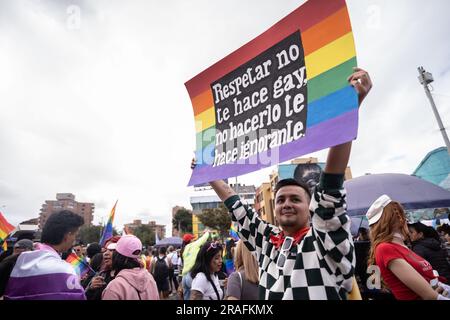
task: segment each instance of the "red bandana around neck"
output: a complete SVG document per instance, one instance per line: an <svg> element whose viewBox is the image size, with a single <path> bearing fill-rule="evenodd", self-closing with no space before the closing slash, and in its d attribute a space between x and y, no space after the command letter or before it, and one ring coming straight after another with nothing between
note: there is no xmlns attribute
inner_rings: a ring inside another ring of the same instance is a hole
<svg viewBox="0 0 450 320"><path fill-rule="evenodd" d="M284 241L285 237L285 235L283 231L277 235L270 235L270 241L275 245L276 249L280 249ZM301 241L306 234L309 230L311 228L307 227L303 227L305 228L300 229L295 233L294 237L294 241L292 246L294 246L301 242Z"/></svg>

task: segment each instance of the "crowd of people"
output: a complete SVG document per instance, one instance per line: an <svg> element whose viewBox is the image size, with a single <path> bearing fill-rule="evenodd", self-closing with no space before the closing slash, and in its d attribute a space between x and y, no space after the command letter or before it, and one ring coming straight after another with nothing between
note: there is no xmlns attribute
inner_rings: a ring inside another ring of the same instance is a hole
<svg viewBox="0 0 450 320"><path fill-rule="evenodd" d="M112 300L161 300L165 299L198 300L339 300L353 299L449 300L450 286L449 250L450 246L449 226L442 226L436 231L419 223L409 224L402 205L384 194L372 204L367 213L370 229L361 229L356 239L350 234L351 221L346 211L346 192L343 186L344 174L349 160L352 141L330 148L324 170L317 185L311 186L299 180L287 179L278 182L274 190L274 210L278 226L272 225L261 219L255 210L237 195L229 185L221 180L211 181L210 185L226 206L240 238L238 242L218 239L208 229L197 240L190 234L184 235L182 248L164 247L144 249L140 240L133 235L114 236L103 245L91 244L85 248L74 244L83 219L70 211L61 211L50 216L43 229L39 244L25 239L15 243L13 254L0 262L0 297L11 300L37 299ZM357 68L347 81L357 90L360 105L373 86L367 71ZM70 252L87 259L92 272L80 277L65 258Z"/></svg>

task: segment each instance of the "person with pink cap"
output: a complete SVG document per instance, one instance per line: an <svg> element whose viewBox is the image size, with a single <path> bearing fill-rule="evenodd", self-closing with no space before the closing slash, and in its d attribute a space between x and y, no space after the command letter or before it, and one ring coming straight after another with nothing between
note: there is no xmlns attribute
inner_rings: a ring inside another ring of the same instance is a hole
<svg viewBox="0 0 450 320"><path fill-rule="evenodd" d="M368 210L366 216L369 222L371 245L368 262L369 266L376 265L384 281L390 289L395 298L399 300L450 300L440 294L443 290L438 288L434 289L431 284L440 285L437 276L436 276L430 263L416 254L406 246L405 241L408 237L408 230L406 214L401 204L392 200L388 195L381 195L371 206Z"/></svg>
<svg viewBox="0 0 450 320"><path fill-rule="evenodd" d="M142 244L140 240L133 235L126 235L121 237L116 246L112 259L112 267L115 272L116 276L108 285L103 292L102 300L159 300L158 290L155 281L150 273L146 269L141 266L140 256L142 251Z"/></svg>

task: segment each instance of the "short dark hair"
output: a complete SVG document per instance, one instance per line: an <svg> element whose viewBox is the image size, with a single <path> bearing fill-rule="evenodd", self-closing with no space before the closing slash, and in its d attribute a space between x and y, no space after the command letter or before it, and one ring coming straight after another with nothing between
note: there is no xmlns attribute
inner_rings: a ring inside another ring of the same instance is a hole
<svg viewBox="0 0 450 320"><path fill-rule="evenodd" d="M164 247L160 247L159 250L159 254L166 254L167 250L167 248L163 246Z"/></svg>
<svg viewBox="0 0 450 320"><path fill-rule="evenodd" d="M64 210L50 215L47 221L43 228L41 236L41 242L46 244L57 245L61 244L63 240L65 235L70 232L74 232L76 230L84 224L84 219L80 216L68 210Z"/></svg>
<svg viewBox="0 0 450 320"><path fill-rule="evenodd" d="M294 179L283 179L278 182L275 187L274 192L275 198L277 193L281 188L288 186L297 186L301 188L306 192L310 199L311 199L311 192L308 186L308 185L301 181L298 181Z"/></svg>
<svg viewBox="0 0 450 320"><path fill-rule="evenodd" d="M121 270L126 269L132 269L141 266L139 262L134 258L132 258L126 257L119 253L115 250L113 253L112 258L112 268L115 272L116 276Z"/></svg>

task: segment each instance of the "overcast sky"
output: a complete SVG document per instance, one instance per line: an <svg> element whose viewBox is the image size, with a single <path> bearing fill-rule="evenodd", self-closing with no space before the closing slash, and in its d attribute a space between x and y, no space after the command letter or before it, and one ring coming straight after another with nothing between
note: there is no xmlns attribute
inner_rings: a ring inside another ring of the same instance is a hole
<svg viewBox="0 0 450 320"><path fill-rule="evenodd" d="M120 231L123 224L135 219L152 220L166 224L170 233L171 208L176 205L189 206L189 197L195 193L186 187L191 173L189 167L195 146L195 131L192 107L184 83L264 31L304 2L300 0L239 0L217 1L198 0L134 1L100 0L94 1L0 0L0 209L12 224L37 217L43 201L54 199L58 192L74 192L78 201L96 203L95 222L106 219L113 204L118 198L115 225ZM411 174L428 152L444 144L430 106L417 79L420 64L433 73L435 97L445 126L450 122L450 54L448 37L450 4L449 0L347 0L355 38L359 65L369 71L374 83L374 88L361 109L359 136L354 146L350 164L354 176L375 173L395 172ZM238 178L240 183L258 184L267 181L270 168ZM326 151L310 155L325 161Z"/></svg>

